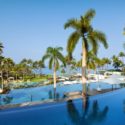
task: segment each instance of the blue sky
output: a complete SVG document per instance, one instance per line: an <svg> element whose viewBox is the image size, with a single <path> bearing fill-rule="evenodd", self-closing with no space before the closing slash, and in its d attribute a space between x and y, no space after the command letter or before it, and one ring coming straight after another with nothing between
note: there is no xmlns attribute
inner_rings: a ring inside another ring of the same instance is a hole
<svg viewBox="0 0 125 125"><path fill-rule="evenodd" d="M99 52L99 57L110 57L114 54L118 54L120 51L124 51L123 46L125 39L122 33L123 28L125 25L125 0L0 0L0 39L5 47L3 55L13 58L17 63L23 58L30 58L36 60L41 58L45 52L48 46L61 46L66 48L67 39L69 35L72 31L71 29L64 30L64 24L68 19L73 18L78 18L85 13L88 9L92 8L96 10L96 15L93 21L93 27L102 31L106 34L109 45L109 49L105 50L101 45ZM80 58L81 48L81 44L78 44L74 53L74 56L78 59ZM66 52L64 49L64 55Z"/></svg>

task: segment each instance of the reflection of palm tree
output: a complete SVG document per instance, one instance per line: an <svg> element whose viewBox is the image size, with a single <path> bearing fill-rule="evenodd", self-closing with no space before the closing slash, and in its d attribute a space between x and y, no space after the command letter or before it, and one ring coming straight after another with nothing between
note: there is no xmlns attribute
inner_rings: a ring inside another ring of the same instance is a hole
<svg viewBox="0 0 125 125"><path fill-rule="evenodd" d="M3 102L6 104L10 104L12 102L13 98L14 97L6 96L7 97L3 98Z"/></svg>
<svg viewBox="0 0 125 125"><path fill-rule="evenodd" d="M48 95L49 93L49 99L59 99L60 96L59 93L54 92L53 94L52 91L49 91Z"/></svg>
<svg viewBox="0 0 125 125"><path fill-rule="evenodd" d="M50 90L48 94L49 94L49 99L52 99L52 91Z"/></svg>
<svg viewBox="0 0 125 125"><path fill-rule="evenodd" d="M123 101L123 111L125 114L125 98Z"/></svg>
<svg viewBox="0 0 125 125"><path fill-rule="evenodd" d="M94 123L101 122L103 121L106 116L107 112L108 112L108 108L107 106L102 110L99 109L99 106L97 100L93 101L92 107L89 106L89 102L88 101L90 100L86 100L84 103L86 104L84 104L85 106L83 112L82 110L82 115L79 113L76 107L73 103L71 99L70 101L67 102L67 108L69 116L73 124L74 123L76 125L87 124L85 125L90 125Z"/></svg>

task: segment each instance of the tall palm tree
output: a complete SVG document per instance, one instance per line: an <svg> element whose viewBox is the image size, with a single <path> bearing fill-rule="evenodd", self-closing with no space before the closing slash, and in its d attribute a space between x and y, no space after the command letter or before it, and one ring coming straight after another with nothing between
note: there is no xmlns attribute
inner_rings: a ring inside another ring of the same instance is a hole
<svg viewBox="0 0 125 125"><path fill-rule="evenodd" d="M82 47L82 80L84 87L85 91L84 89L84 95L86 92L86 71L87 59L87 55L89 50L92 49L92 50L96 55L97 53L97 51L99 47L99 43L102 43L106 49L108 46L106 39L106 37L104 33L93 29L92 25L91 27L91 22L93 18L95 15L95 11L92 9L91 9L84 14L86 15L81 16L80 19L71 19L66 22L64 26L65 29L70 28L70 27L74 29L75 30L69 37L67 45L67 50L69 54L72 54L77 44L80 40L81 37L82 41L81 39Z"/></svg>
<svg viewBox="0 0 125 125"><path fill-rule="evenodd" d="M54 90L56 87L56 72L59 68L59 62L61 62L65 67L65 59L61 52L59 52L63 50L63 48L61 47L55 47L57 48L48 47L46 52L42 59L43 63L46 59L49 59L49 69L52 69L53 67L53 72L54 86Z"/></svg>

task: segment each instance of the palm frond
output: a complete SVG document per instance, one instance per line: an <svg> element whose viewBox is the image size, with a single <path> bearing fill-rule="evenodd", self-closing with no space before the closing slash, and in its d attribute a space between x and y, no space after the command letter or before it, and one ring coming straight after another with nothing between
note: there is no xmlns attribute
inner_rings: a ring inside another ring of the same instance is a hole
<svg viewBox="0 0 125 125"><path fill-rule="evenodd" d="M90 42L92 49L92 51L96 56L99 48L99 46L97 42L93 37L89 36L88 35L89 44Z"/></svg>
<svg viewBox="0 0 125 125"><path fill-rule="evenodd" d="M59 52L57 52L57 56L59 60L63 63L64 66L66 66L65 59L63 55Z"/></svg>
<svg viewBox="0 0 125 125"><path fill-rule="evenodd" d="M57 52L58 51L62 51L64 49L61 47L56 47Z"/></svg>
<svg viewBox="0 0 125 125"><path fill-rule="evenodd" d="M53 48L52 47L48 47L46 53L52 53L53 52Z"/></svg>
<svg viewBox="0 0 125 125"><path fill-rule="evenodd" d="M68 53L72 53L74 50L76 46L76 45L78 42L80 38L80 34L77 32L73 32L70 36L68 40L67 47L67 49Z"/></svg>
<svg viewBox="0 0 125 125"><path fill-rule="evenodd" d="M97 41L98 41L103 44L105 48L108 48L108 44L107 43L105 34L103 32L95 30L93 30L90 35L92 37Z"/></svg>
<svg viewBox="0 0 125 125"><path fill-rule="evenodd" d="M67 21L64 25L64 29L66 29L70 27L74 28L75 29L80 29L81 25L80 21L76 19L71 19Z"/></svg>
<svg viewBox="0 0 125 125"><path fill-rule="evenodd" d="M53 65L53 60L54 62L53 58L50 58L49 63L49 69L52 69Z"/></svg>
<svg viewBox="0 0 125 125"><path fill-rule="evenodd" d="M42 61L44 65L45 60L50 58L50 55L49 54L45 54L42 58Z"/></svg>
<svg viewBox="0 0 125 125"><path fill-rule="evenodd" d="M87 20L89 22L92 20L95 15L96 14L94 9L91 9L87 11L84 16L80 17L83 18L85 20Z"/></svg>

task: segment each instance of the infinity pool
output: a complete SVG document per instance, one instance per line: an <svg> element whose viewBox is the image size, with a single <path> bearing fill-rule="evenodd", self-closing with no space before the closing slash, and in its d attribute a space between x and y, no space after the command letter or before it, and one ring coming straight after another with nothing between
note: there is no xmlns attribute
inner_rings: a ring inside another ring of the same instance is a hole
<svg viewBox="0 0 125 125"><path fill-rule="evenodd" d="M53 85L50 85L46 86L32 88L18 89L12 90L8 93L10 94L6 94L0 95L0 105L13 104L18 104L26 102L43 101L52 99L54 98L54 94ZM81 91L82 91L82 84L63 85L62 83L61 83L57 85L56 94L55 98L57 99L61 99L64 98L64 93L68 92ZM89 85L89 89L96 89L98 85L98 83L93 83ZM102 83L100 83L100 84L103 89L106 88L111 88L111 85Z"/></svg>
<svg viewBox="0 0 125 125"><path fill-rule="evenodd" d="M125 89L121 89L115 91L100 95L89 97L87 101L85 101L81 99L71 100L63 102L54 103L39 105L27 107L2 110L0 112L0 125L124 125L125 123Z"/></svg>

